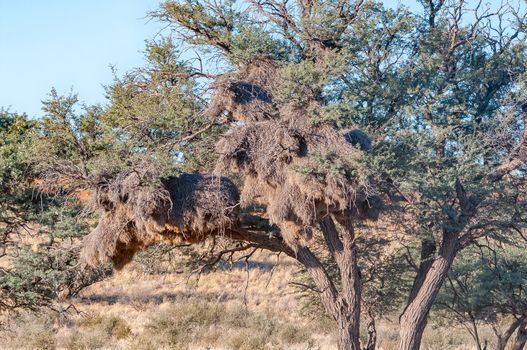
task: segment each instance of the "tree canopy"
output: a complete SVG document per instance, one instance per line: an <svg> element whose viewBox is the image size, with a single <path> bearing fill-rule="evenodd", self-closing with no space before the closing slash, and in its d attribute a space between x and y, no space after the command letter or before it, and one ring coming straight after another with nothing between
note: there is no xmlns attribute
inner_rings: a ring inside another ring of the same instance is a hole
<svg viewBox="0 0 527 350"><path fill-rule="evenodd" d="M92 246L104 239L111 242L93 261L129 254L127 263L136 251L162 240L201 241L221 235L234 242L234 246L216 251L219 260L226 253L260 248L285 253L304 266L325 310L338 324L340 349L360 349L360 320L369 318L367 349L375 349L375 321L387 310L400 312L400 349L418 349L430 310L435 302L454 313L472 315L472 324L509 312L524 321L527 311L508 309L516 287L500 287L490 282L520 280L524 269L519 256L524 243L526 218L525 179L527 152L527 92L526 49L527 12L523 2L506 1L498 5L460 0L425 0L418 11L402 6L393 9L374 1L287 1L263 0L229 1L183 0L164 2L149 16L168 25L170 36L146 43L146 66L132 70L106 87L107 105L79 106L76 94L62 96L53 90L43 106L46 116L36 122L3 110L0 119L0 184L4 190L0 204L1 231L15 230L10 216L22 223L31 199L22 196L39 181L41 189L58 194L47 209L66 206L67 198L79 198L79 190L93 194L88 207L100 215L99 226L84 240ZM61 229L56 219L47 223L57 237ZM199 231L208 217L214 228ZM476 328L470 330L481 348ZM84 235L89 230L77 227L73 230ZM526 332L520 321L514 329ZM489 248L478 250L485 241ZM214 204L206 207L203 198Z"/></svg>

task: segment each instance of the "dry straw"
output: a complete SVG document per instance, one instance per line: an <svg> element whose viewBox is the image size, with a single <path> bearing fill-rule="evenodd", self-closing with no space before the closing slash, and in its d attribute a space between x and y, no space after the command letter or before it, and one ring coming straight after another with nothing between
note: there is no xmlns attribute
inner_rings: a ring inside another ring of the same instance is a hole
<svg viewBox="0 0 527 350"><path fill-rule="evenodd" d="M226 112L239 122L218 142L216 149L220 157L215 170L216 174L236 173L242 176L241 200L243 205L258 203L265 205L271 222L279 226L286 242L293 248L309 239L311 230L324 215L337 214L357 219L377 219L380 200L370 180L361 176L363 153L371 151L371 142L364 132L356 129L343 134L326 122L313 123L308 112L321 107L314 99L306 106L284 103L277 107L272 97L279 93L280 84L279 63L259 58L250 64L219 80L220 87L214 96L208 111L211 116ZM252 88L240 91L240 86Z"/></svg>
<svg viewBox="0 0 527 350"><path fill-rule="evenodd" d="M112 182L99 184L94 198L97 207L102 209L102 214L97 227L85 238L81 255L81 260L84 264L95 265L111 260L118 269L130 262L136 252L160 241L180 241L197 242L209 235L222 233L225 229L237 224L237 204L239 200L236 187L227 178L198 174L186 174L161 180L157 171L151 167L144 166L120 176Z"/></svg>

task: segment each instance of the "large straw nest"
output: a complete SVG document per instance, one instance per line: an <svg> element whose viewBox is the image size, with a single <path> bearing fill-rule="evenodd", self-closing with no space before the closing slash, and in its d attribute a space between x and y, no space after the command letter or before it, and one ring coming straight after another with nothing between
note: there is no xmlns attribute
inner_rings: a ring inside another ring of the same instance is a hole
<svg viewBox="0 0 527 350"><path fill-rule="evenodd" d="M278 110L273 101L273 93L279 85L279 77L278 70L279 66L277 62L266 58L258 58L250 64L239 67L235 72L223 75L213 83L214 94L208 107L205 111L205 115L212 119L216 118L226 111L230 113L234 119L241 121L260 121L278 118Z"/></svg>
<svg viewBox="0 0 527 350"><path fill-rule="evenodd" d="M207 113L214 117L226 112L239 122L217 143L218 160L215 173L220 174L231 172L240 174L243 180L241 192L241 204L248 205L259 203L265 205L271 222L279 226L286 241L293 248L310 237L311 228L316 226L323 216L332 214L357 220L378 219L380 200L369 178L360 176L365 169L361 162L365 154L372 150L371 142L365 133L357 129L341 133L328 123L321 122L314 124L310 112L323 108L314 96L305 106L281 102L278 107L273 99L280 89L280 63L267 58L259 58L220 78L215 84L215 93ZM248 93L240 87L249 87Z"/></svg>
<svg viewBox="0 0 527 350"><path fill-rule="evenodd" d="M220 155L216 169L217 173L233 172L242 174L244 181L241 191L241 205L258 203L266 205L270 220L281 228L283 237L293 247L310 236L310 229L325 215L336 213L343 213L355 219L377 219L380 200L368 179L361 179L356 172L359 168L363 153L359 148L346 141L345 137L329 125L322 125L315 127L303 126L296 128L287 123L279 121L263 121L239 125L226 134L217 144L217 151ZM366 148L368 144L365 140L360 140ZM360 132L353 133L363 136Z"/></svg>
<svg viewBox="0 0 527 350"><path fill-rule="evenodd" d="M177 177L160 180L157 172L144 169L140 171L133 171L123 174L110 183L102 183L97 189L95 197L96 204L101 210L101 216L98 225L84 240L81 259L85 265L96 265L111 260L118 269L132 260L135 253L159 241L182 241L195 242L200 241L211 235L221 234L227 229L237 224L237 206L239 199L236 187L227 178L198 174L183 174Z"/></svg>

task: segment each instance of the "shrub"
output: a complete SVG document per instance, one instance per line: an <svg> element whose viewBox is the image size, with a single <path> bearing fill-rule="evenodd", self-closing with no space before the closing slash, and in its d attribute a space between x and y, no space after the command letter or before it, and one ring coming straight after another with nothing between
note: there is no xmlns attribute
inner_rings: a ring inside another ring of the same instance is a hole
<svg viewBox="0 0 527 350"><path fill-rule="evenodd" d="M127 322L121 318L116 316L97 316L91 317L85 319L80 322L80 326L86 328L90 328L95 330L99 330L108 336L118 339L122 339L126 338L131 334L131 330Z"/></svg>
<svg viewBox="0 0 527 350"><path fill-rule="evenodd" d="M32 313L21 313L17 315L10 315L10 322L3 325L1 329L0 338L2 341L0 348L15 349L33 349L52 350L57 348L57 343L54 325L55 320L48 315L41 315L37 316Z"/></svg>

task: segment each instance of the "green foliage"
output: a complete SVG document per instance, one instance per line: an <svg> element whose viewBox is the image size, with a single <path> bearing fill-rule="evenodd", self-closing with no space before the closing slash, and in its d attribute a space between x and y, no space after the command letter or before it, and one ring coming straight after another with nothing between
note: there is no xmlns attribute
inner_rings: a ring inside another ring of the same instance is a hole
<svg viewBox="0 0 527 350"><path fill-rule="evenodd" d="M179 61L179 54L169 37L156 42L147 42L145 54L147 61L146 67L131 71L120 78L116 76L113 84L107 87L108 107L84 106L79 111L77 95L61 96L53 90L44 105L46 116L40 120L39 127L33 139L36 156L34 162L39 172L60 182L70 189L77 187L90 188L101 180L106 180L127 169L142 162L154 163L161 168L164 176L176 174L185 169L207 168L213 158L211 149L216 131L204 117L197 116L203 104L195 93L196 82L191 77L191 70Z"/></svg>
<svg viewBox="0 0 527 350"><path fill-rule="evenodd" d="M46 306L51 306L56 299L76 295L82 288L93 283L109 273L109 269L78 271L78 250L74 247L70 248L46 246L41 250L36 252L26 247L19 247L17 254L12 260L13 266L5 269L0 269L0 310L28 309L34 311Z"/></svg>
<svg viewBox="0 0 527 350"><path fill-rule="evenodd" d="M2 109L0 112L0 234L5 237L17 230L24 223L20 216L24 216L26 214L24 209L27 205L28 198L27 187L27 181L29 149L27 141L27 134L34 124L27 119L27 116L15 114Z"/></svg>
<svg viewBox="0 0 527 350"><path fill-rule="evenodd" d="M31 254L29 251L23 251L13 268L9 270L2 270L0 277L0 284L2 292L2 309L14 309L23 307L34 310L38 309L41 306L50 304L55 295L55 283L58 276L56 271L44 269L42 267L42 261L38 255Z"/></svg>
<svg viewBox="0 0 527 350"><path fill-rule="evenodd" d="M28 156L25 141L27 137L27 133L34 123L28 120L26 115L21 115L1 109L0 112L0 186L2 192L6 192L10 189L8 185L13 181L17 181L21 179L25 171L24 162Z"/></svg>
<svg viewBox="0 0 527 350"><path fill-rule="evenodd" d="M2 190L0 194L0 232L3 238L0 247L2 251L2 267L0 271L0 311L23 309L37 310L44 306L51 306L54 300L60 296L76 294L84 285L91 283L102 276L102 270L81 275L77 268L77 251L74 246L57 244L56 240L78 237L87 231L87 222L77 219L80 208L66 203L59 195L52 197L35 189L35 174L32 166L36 152L30 136L36 129L37 123L30 121L23 115L12 114L2 110L0 121L0 183ZM69 101L62 99L47 106L66 115ZM66 154L71 154L71 143L75 140L72 135L56 147ZM48 130L51 137L65 130L65 119L57 119L56 123L64 127L59 130ZM23 237L35 241L36 250L32 250L22 243ZM85 132L85 123L79 132Z"/></svg>
<svg viewBox="0 0 527 350"><path fill-rule="evenodd" d="M94 217L86 217L80 204L71 203L66 200L50 202L48 198L48 202L42 206L40 211L28 219L38 222L41 226L37 234L46 235L51 239L81 238L90 230L90 221Z"/></svg>
<svg viewBox="0 0 527 350"><path fill-rule="evenodd" d="M260 56L267 56L282 60L291 55L291 51L288 46L288 42L279 39L270 31L266 29L261 20L248 15L243 10L244 5L232 0L219 1L214 4L195 0L186 0L182 1L166 1L162 3L159 10L150 14L154 17L170 23L175 23L185 29L179 34L186 42L205 52L220 50L227 58L227 63L237 64L249 62L253 59Z"/></svg>
<svg viewBox="0 0 527 350"><path fill-rule="evenodd" d="M81 208L65 201L58 191L53 197L34 188L39 184L33 165L37 154L30 135L37 132L37 123L30 121L24 116L2 112L1 118L0 165L0 176L2 190L0 197L0 229L3 239L0 243L2 266L0 270L0 311L27 309L35 311L45 306L51 306L57 298L76 294L83 287L104 275L104 270L79 273L77 263L77 248L73 245L64 243L64 239L82 236L88 229L87 222L78 218ZM61 128L39 130L43 133L47 132L50 138L55 138L56 134L68 130L67 125L72 99L59 99L47 105L48 109L57 111L57 119L52 121ZM78 139L70 133L63 143L55 144L57 152L81 159L82 155L72 152L73 145ZM77 133L86 133L87 123L79 123L80 127ZM24 244L24 240L34 240L34 251ZM43 120L44 125L49 126L50 120Z"/></svg>
<svg viewBox="0 0 527 350"><path fill-rule="evenodd" d="M270 33L265 31L261 26L250 23L246 24L245 21L238 26L236 35L232 39L231 45L232 45L230 56L232 62L238 63L251 62L255 57L267 56L274 57L278 59L284 59L290 55L287 47L285 43L272 37Z"/></svg>
<svg viewBox="0 0 527 350"><path fill-rule="evenodd" d="M181 2L169 1L162 3L161 10L157 15L162 18L176 20L184 26L193 30L198 33L202 33L203 37L199 35L187 37L189 43L198 45L203 44L208 44L210 39L216 45L224 49L228 47L235 21L238 13L234 10L234 1L229 0L218 2L218 10L221 11L222 17L218 16L212 13L210 6L206 3L194 0L186 0Z"/></svg>
<svg viewBox="0 0 527 350"><path fill-rule="evenodd" d="M89 179L94 174L101 176L107 173L111 174L123 169L125 165L122 157L118 156L125 150L125 146L111 130L101 123L102 108L98 107L83 107L80 114L77 110L78 99L76 95L62 96L52 89L48 100L44 101L44 110L46 114L39 122L38 128L33 135L32 143L34 148L34 162L37 174L53 179L54 183L73 187L78 186Z"/></svg>
<svg viewBox="0 0 527 350"><path fill-rule="evenodd" d="M450 315L457 318L461 317L460 321L468 322L469 317L473 317L477 320L491 322L496 320L498 316L512 315L521 317L527 310L527 296L525 290L527 283L527 275L526 254L524 246L505 245L501 247L500 246L473 248L466 252L458 258L449 275L448 283L443 287L443 292L438 301L438 308L446 309Z"/></svg>

